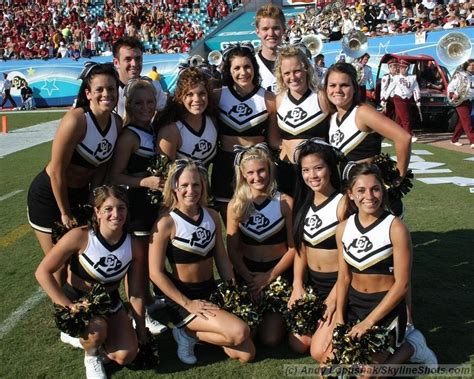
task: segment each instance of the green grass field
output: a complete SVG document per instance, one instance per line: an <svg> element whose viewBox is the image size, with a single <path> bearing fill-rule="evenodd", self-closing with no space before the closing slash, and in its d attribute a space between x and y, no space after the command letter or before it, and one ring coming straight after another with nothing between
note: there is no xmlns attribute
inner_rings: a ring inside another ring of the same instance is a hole
<svg viewBox="0 0 474 379"><path fill-rule="evenodd" d="M8 123L8 127L9 131L37 124L60 119L66 111L66 110L54 110L50 112L42 111L33 111L20 113L10 112L4 112L0 114L3 116L7 116Z"/></svg>
<svg viewBox="0 0 474 379"><path fill-rule="evenodd" d="M414 249L413 272L413 299L415 324L425 335L431 348L437 353L440 363L453 364L474 363L474 310L473 289L474 194L469 193L469 188L447 184L430 186L415 180L415 186L406 199L406 222L411 230ZM51 303L45 296L15 324L10 331L6 331L8 318L37 292L38 286L34 278L34 272L43 254L27 223L26 212L26 194L31 180L46 165L50 152L50 142L3 157L0 161L0 197L19 189L23 191L1 202L0 223L0 256L2 260L0 271L1 294L0 299L0 378L84 378L83 353L59 342L59 333L53 324ZM161 364L154 370L132 371L126 368L107 366L108 374L115 378L151 378L157 374L182 378L205 377L209 378L234 377L257 378L283 378L285 364L313 364L312 358L291 353L285 342L276 348L257 347L256 363L244 365L228 360L219 348L202 345L195 347L199 362L196 366L183 365L176 357L176 346L169 332L160 337ZM474 176L474 162L463 161L468 155L416 143L415 148L430 150L433 154L427 160L445 163L454 173L430 176Z"/></svg>

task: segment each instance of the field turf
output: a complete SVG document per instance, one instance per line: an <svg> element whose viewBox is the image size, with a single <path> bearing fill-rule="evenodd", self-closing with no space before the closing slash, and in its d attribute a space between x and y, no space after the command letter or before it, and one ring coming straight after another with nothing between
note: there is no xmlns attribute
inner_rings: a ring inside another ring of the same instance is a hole
<svg viewBox="0 0 474 379"><path fill-rule="evenodd" d="M461 187L450 184L429 185L416 180L413 190L406 198L406 222L411 230L414 250L413 269L413 297L415 326L423 332L431 348L437 353L440 363L453 364L473 363L474 341L473 259L474 225L474 196L467 187ZM27 222L26 213L26 194L31 180L46 164L50 154L50 142L0 158L0 197L18 190L23 191L0 202L0 256L2 260L0 271L1 290L0 295L0 378L84 378L83 352L62 343L53 322L51 302L44 296L28 310L25 301L38 298L38 286L33 274L43 254ZM274 348L257 347L257 357L254 363L245 365L229 360L219 348L200 344L195 348L199 363L194 366L183 365L176 356L176 345L168 331L160 337L161 364L154 370L136 371L109 365L106 372L114 378L150 378L160 374L167 377L188 378L204 377L211 378L277 378L285 376L284 364L314 364L311 358L292 353L285 342ZM470 155L415 143L414 148L427 150L433 153L427 160L445 163L454 173L446 175L474 177L474 162L462 160ZM27 312L18 318L18 310ZM23 126L29 123L24 119Z"/></svg>

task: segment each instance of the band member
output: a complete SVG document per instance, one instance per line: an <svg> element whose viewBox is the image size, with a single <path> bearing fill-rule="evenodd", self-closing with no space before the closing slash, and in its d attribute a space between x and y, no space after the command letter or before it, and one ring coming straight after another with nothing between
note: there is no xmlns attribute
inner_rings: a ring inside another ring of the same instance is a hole
<svg viewBox="0 0 474 379"><path fill-rule="evenodd" d="M389 86L395 77L398 73L398 63L397 59L393 58L387 62L389 72L384 75L381 80L380 95L380 99L386 99L384 106L382 109L384 114L390 119L394 119L395 115L395 111L393 103L393 99L392 96L387 96L386 93Z"/></svg>
<svg viewBox="0 0 474 379"><path fill-rule="evenodd" d="M458 115L458 121L451 139L451 143L457 146L463 146L459 139L464 131L473 149L474 149L474 133L472 129L471 118L472 103L471 102L474 98L474 59L470 59L462 65L462 69L456 72L448 86L448 92L449 98L453 101L460 101L460 97L462 97L460 104L455 107Z"/></svg>
<svg viewBox="0 0 474 379"><path fill-rule="evenodd" d="M372 68L367 64L371 56L367 53L363 54L358 60L358 65L360 65L360 72L359 85L360 99L363 104L366 100L367 96L366 94L367 90L367 83L372 92L374 88L374 83L373 79Z"/></svg>
<svg viewBox="0 0 474 379"><path fill-rule="evenodd" d="M286 26L285 16L282 9L273 4L265 4L256 12L256 33L260 39L260 49L256 55L256 57L259 68L260 75L262 79L261 86L267 90L276 93L276 80L274 74L274 68L277 57L277 49L281 42Z"/></svg>
<svg viewBox="0 0 474 379"><path fill-rule="evenodd" d="M325 66L325 58L323 54L318 54L314 59L315 74L317 78L317 86L321 89L324 83L324 78L327 71L327 69Z"/></svg>
<svg viewBox="0 0 474 379"><path fill-rule="evenodd" d="M382 99L383 106L392 95L395 109L395 121L406 131L412 136L412 142L415 142L418 138L413 135L412 124L410 116L410 109L413 102L416 104L421 118L420 89L415 75L408 75L408 70L410 63L403 59L399 61L399 74L394 77L392 82L389 85L385 94L385 98Z"/></svg>

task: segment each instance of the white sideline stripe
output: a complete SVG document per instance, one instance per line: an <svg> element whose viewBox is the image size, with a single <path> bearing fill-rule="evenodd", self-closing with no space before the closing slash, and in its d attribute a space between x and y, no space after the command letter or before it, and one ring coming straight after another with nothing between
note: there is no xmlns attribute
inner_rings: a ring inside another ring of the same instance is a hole
<svg viewBox="0 0 474 379"><path fill-rule="evenodd" d="M29 298L19 307L5 320L0 324L0 340L15 327L18 322L24 317L27 312L31 309L45 297L45 294L42 289L38 287L37 291Z"/></svg>
<svg viewBox="0 0 474 379"><path fill-rule="evenodd" d="M23 192L23 190L16 190L12 192L0 197L0 201L2 201L14 196L15 195L21 192Z"/></svg>

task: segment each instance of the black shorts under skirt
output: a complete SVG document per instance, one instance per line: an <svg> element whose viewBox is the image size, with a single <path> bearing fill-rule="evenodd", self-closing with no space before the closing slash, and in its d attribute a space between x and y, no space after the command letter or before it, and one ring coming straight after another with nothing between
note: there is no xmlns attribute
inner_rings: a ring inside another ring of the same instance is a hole
<svg viewBox="0 0 474 379"><path fill-rule="evenodd" d="M197 283L188 283L182 282L168 274L168 276L178 290L188 298L192 300L208 300L217 287L215 280L213 278L209 280ZM197 316L188 312L188 311L170 298L165 295L166 303L167 307L166 310L170 320L176 327L183 327L193 320ZM154 284L154 292L159 288Z"/></svg>
<svg viewBox="0 0 474 379"><path fill-rule="evenodd" d="M211 178L211 192L217 202L229 202L233 196L235 187L235 176L234 161L235 153L224 151L218 148L217 154L213 161L213 168Z"/></svg>
<svg viewBox="0 0 474 379"><path fill-rule="evenodd" d="M378 305L386 295L388 291L373 293L365 293L357 291L351 285L349 289L347 309L347 322L355 322L364 320ZM393 336L397 347L403 343L407 321L407 313L405 300L401 300L399 304L388 314L381 320L376 323L375 325L387 327Z"/></svg>
<svg viewBox="0 0 474 379"><path fill-rule="evenodd" d="M28 215L29 222L32 228L41 232L47 233L51 233L54 222L61 222L61 214L52 190L51 183L51 179L44 169L33 180L29 188L27 197ZM73 188L67 188L71 213L74 216L79 206L88 204L89 192L88 186L79 189Z"/></svg>
<svg viewBox="0 0 474 379"><path fill-rule="evenodd" d="M149 236L152 227L158 216L159 207L150 203L147 194L147 188L131 188L128 190L130 222L129 229L132 235L137 236Z"/></svg>
<svg viewBox="0 0 474 379"><path fill-rule="evenodd" d="M319 272L309 269L309 277L310 283L317 291L320 297L325 300L333 288L336 283L338 275L338 272Z"/></svg>
<svg viewBox="0 0 474 379"><path fill-rule="evenodd" d="M277 177L276 179L279 191L289 195L289 196L293 197L295 192L295 188L297 176L297 166L294 164L286 161L278 160L277 165Z"/></svg>
<svg viewBox="0 0 474 379"><path fill-rule="evenodd" d="M87 292L78 289L73 287L68 283L65 283L62 288L64 294L72 301L80 300L79 299L87 294ZM109 293L112 300L112 310L107 314L111 315L116 314L119 310L123 308L123 305L118 289L117 289Z"/></svg>

